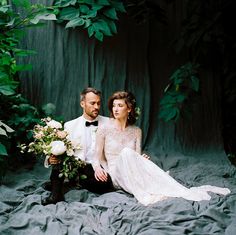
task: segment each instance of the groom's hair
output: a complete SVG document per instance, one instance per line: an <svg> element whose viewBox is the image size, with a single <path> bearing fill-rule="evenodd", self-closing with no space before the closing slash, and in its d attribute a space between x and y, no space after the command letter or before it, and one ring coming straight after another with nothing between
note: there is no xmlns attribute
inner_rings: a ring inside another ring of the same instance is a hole
<svg viewBox="0 0 236 235"><path fill-rule="evenodd" d="M81 92L80 97L80 101L83 101L85 98L86 94L91 92L94 93L94 94L99 96L100 98L101 96L101 92L100 91L96 89L91 87L88 87L86 88Z"/></svg>

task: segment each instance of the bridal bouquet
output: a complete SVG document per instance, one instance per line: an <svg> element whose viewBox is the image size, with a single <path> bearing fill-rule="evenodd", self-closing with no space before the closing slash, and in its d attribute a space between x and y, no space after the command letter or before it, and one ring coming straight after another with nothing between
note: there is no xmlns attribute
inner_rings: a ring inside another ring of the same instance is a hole
<svg viewBox="0 0 236 235"><path fill-rule="evenodd" d="M84 161L75 159L73 155L75 151L81 149L80 143L76 141L70 141L68 138L68 134L63 128L61 123L52 119L48 117L48 118L41 119L41 123L34 126L33 133L34 141L28 144L29 145L23 144L20 147L22 152L31 152L35 154L40 156L42 155L46 156L45 161L47 167L47 162L50 156L53 155L57 157L60 162L62 162L62 166L61 172L59 176L63 177L70 179L75 177L77 173L79 168L85 166L86 164Z"/></svg>

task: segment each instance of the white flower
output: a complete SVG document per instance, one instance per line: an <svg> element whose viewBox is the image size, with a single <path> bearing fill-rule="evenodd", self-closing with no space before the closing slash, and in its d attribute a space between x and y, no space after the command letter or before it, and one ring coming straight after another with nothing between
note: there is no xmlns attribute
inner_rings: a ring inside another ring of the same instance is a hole
<svg viewBox="0 0 236 235"><path fill-rule="evenodd" d="M74 151L72 149L68 149L66 152L68 156L73 156L74 155Z"/></svg>
<svg viewBox="0 0 236 235"><path fill-rule="evenodd" d="M51 153L54 155L60 155L64 153L65 153L66 149L66 147L63 141L52 141L50 145L51 147Z"/></svg>
<svg viewBox="0 0 236 235"><path fill-rule="evenodd" d="M46 120L47 122L48 120L48 122L52 120L51 117L47 117ZM43 120L45 120L44 118Z"/></svg>
<svg viewBox="0 0 236 235"><path fill-rule="evenodd" d="M48 122L47 125L48 126L52 128L54 128L58 129L62 128L62 124L61 123L54 120L52 120Z"/></svg>
<svg viewBox="0 0 236 235"><path fill-rule="evenodd" d="M35 139L41 139L44 135L41 131L40 133L36 133L34 136Z"/></svg>
<svg viewBox="0 0 236 235"><path fill-rule="evenodd" d="M57 133L56 133L59 138L62 139L63 139L68 135L67 132L63 131L57 131Z"/></svg>
<svg viewBox="0 0 236 235"><path fill-rule="evenodd" d="M78 139L71 139L71 143L73 148L78 150L81 149L80 140Z"/></svg>

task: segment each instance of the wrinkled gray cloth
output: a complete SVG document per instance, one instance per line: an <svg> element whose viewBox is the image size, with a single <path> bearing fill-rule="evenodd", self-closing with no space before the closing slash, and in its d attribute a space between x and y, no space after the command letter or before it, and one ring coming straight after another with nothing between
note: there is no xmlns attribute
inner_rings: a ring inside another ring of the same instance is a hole
<svg viewBox="0 0 236 235"><path fill-rule="evenodd" d="M140 235L197 234L218 234L235 235L236 227L236 170L225 158L224 154L217 153L210 156L186 156L179 154L167 154L159 156L155 156L156 163L165 170L169 170L171 175L180 182L187 186L198 186L204 184L209 184L229 188L233 192L227 196L223 196L212 194L212 199L208 201L194 202L185 200L181 198L171 198L145 207L139 203L133 196L122 191L118 191L100 195L93 194L83 189L79 190L75 189L71 190L65 194L66 202L60 202L55 205L42 206L40 201L50 193L42 188L43 183L49 179L50 170L43 167L41 160L36 164L33 170L21 170L8 174L0 188L0 235L18 234L17 235L41 234L58 235L66 234L71 235L77 234L125 235Z"/></svg>

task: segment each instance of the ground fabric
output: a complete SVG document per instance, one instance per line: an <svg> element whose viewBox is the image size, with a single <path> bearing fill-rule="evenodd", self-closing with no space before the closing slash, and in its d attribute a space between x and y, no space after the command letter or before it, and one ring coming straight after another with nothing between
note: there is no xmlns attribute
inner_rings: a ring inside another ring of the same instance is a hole
<svg viewBox="0 0 236 235"><path fill-rule="evenodd" d="M172 176L187 187L196 186L207 184L230 188L232 192L229 196L222 196L211 194L212 198L210 201L194 202L179 198L172 198L147 206L141 205L133 196L121 191L111 192L100 196L89 192L85 190L72 189L65 194L66 202L61 202L54 205L42 206L40 201L50 193L41 187L49 178L50 170L43 167L42 160L38 161L32 170L22 169L15 172L8 173L0 187L0 235L6 235L16 234L19 235L39 234L58 235L98 234L105 235L138 235L151 235L156 234L160 235L177 234L218 234L235 235L236 229L236 168L229 163L223 153L194 156L188 156L176 154L163 154L152 158L157 164L165 170L169 170Z"/></svg>

